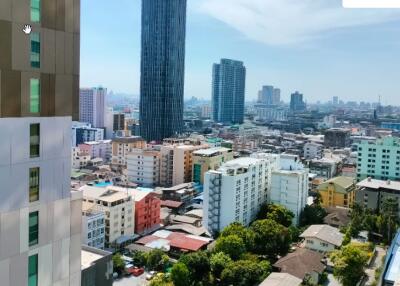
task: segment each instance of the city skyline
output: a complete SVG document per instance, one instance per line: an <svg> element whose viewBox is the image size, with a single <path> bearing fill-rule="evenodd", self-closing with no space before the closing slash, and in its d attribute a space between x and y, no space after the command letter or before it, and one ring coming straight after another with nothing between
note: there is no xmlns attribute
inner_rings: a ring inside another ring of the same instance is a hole
<svg viewBox="0 0 400 286"><path fill-rule="evenodd" d="M218 16L222 21L216 19L215 9L225 1L201 1L188 1L185 98L196 97L210 100L212 71L210 66L221 58L233 58L245 62L248 70L246 93L246 101L256 100L259 89L265 84L279 86L282 90L282 100L289 102L290 94L297 90L303 93L307 102L328 101L334 96L348 100L376 102L381 94L383 104L400 105L399 88L394 84L396 77L400 72L397 63L400 57L396 51L400 48L400 43L396 36L399 31L400 13L395 10L344 10L341 6L341 0L329 5L315 5L306 0L307 7L294 6L287 11L281 7L289 3L285 0L270 12L265 11L271 4L268 0L257 6L257 1L233 1L223 15ZM121 1L121 5L114 5L103 0L99 0L95 7L87 2L82 2L82 73L81 86L102 85L113 91L138 95L140 83L140 1ZM261 29L270 42L263 41L260 32L253 34L255 29L252 22L247 26L249 15L237 23L233 23L225 14L236 11L239 6L250 13L258 9L266 23L275 29ZM294 38L295 42L284 42L274 39L279 32L289 38ZM319 14L323 15L330 14L336 21L320 19L312 13ZM98 21L106 16L110 18L117 18L119 21ZM305 23L301 23L299 17L304 19ZM293 26L299 26L298 32Z"/></svg>

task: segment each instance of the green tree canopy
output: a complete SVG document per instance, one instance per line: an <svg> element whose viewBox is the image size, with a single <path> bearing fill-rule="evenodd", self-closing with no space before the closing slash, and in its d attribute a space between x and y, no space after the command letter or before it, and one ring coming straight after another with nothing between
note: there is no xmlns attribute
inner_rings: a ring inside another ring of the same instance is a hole
<svg viewBox="0 0 400 286"><path fill-rule="evenodd" d="M158 249L152 249L147 255L147 260L146 265L148 269L160 271L164 269L169 262L169 258L162 250Z"/></svg>
<svg viewBox="0 0 400 286"><path fill-rule="evenodd" d="M175 264L174 265L171 270L171 280L173 281L173 285L176 286L186 286L190 285L190 272L186 265L183 263L179 262Z"/></svg>
<svg viewBox="0 0 400 286"><path fill-rule="evenodd" d="M221 284L224 285L247 286L259 285L270 273L270 266L268 262L262 262L258 263L253 261L245 260L241 260L234 262L230 263L228 267L223 270L221 276Z"/></svg>
<svg viewBox="0 0 400 286"><path fill-rule="evenodd" d="M290 247L291 239L291 235L288 229L282 225L273 220L269 219L255 221L250 228L254 231L255 235L255 253L262 255L266 255L272 259L275 259L277 255L286 255Z"/></svg>
<svg viewBox="0 0 400 286"><path fill-rule="evenodd" d="M253 249L254 245L254 239L255 235L254 232L240 223L236 222L234 222L224 228L220 234L220 237L225 237L231 235L236 235L240 238L242 239L245 244L247 250L249 250Z"/></svg>
<svg viewBox="0 0 400 286"><path fill-rule="evenodd" d="M210 263L212 272L215 278L220 278L222 272L232 261L232 259L226 254L222 252L217 252L211 256Z"/></svg>
<svg viewBox="0 0 400 286"><path fill-rule="evenodd" d="M209 258L205 252L201 251L193 253L181 256L180 260L178 261L186 265L190 272L190 275L191 281L201 281L208 278L211 269L210 265L210 261Z"/></svg>
<svg viewBox="0 0 400 286"><path fill-rule="evenodd" d="M260 209L259 213L257 217L259 220L266 219L270 219L286 227L288 227L292 225L292 221L294 217L294 214L283 206L275 204L264 204Z"/></svg>
<svg viewBox="0 0 400 286"><path fill-rule="evenodd" d="M222 252L226 254L232 258L234 260L236 260L240 258L242 254L246 252L246 248L245 244L241 238L237 235L230 235L226 236L221 236L217 239L215 247L215 251L218 252Z"/></svg>
<svg viewBox="0 0 400 286"><path fill-rule="evenodd" d="M324 219L327 214L325 210L322 206L318 204L316 206L315 204L310 206L306 205L303 211L300 216L300 225L302 226L306 226L316 224L322 224Z"/></svg>
<svg viewBox="0 0 400 286"><path fill-rule="evenodd" d="M331 255L331 258L334 264L334 276L338 278L342 282L343 286L353 286L357 284L363 276L366 265L369 258L368 252L365 247L359 244L351 243L344 246L339 250L334 251Z"/></svg>
<svg viewBox="0 0 400 286"><path fill-rule="evenodd" d="M112 257L114 270L115 271L120 274L124 271L125 265L125 264L120 253L117 253Z"/></svg>

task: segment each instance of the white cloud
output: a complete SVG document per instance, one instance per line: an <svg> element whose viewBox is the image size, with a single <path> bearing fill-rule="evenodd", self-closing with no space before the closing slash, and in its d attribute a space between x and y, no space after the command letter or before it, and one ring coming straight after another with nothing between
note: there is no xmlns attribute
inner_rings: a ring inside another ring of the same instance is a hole
<svg viewBox="0 0 400 286"><path fill-rule="evenodd" d="M231 26L253 40L259 41L271 45L282 45L293 44L307 41L323 35L327 32L337 29L377 24L392 21L400 18L400 12L395 9L391 10L377 9L344 9L341 4L341 0L201 0L199 7L201 11Z"/></svg>

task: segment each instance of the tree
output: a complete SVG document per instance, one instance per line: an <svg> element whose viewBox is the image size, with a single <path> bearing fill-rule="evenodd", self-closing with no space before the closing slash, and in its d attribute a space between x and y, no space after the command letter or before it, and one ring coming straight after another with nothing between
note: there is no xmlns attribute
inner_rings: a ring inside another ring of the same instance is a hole
<svg viewBox="0 0 400 286"><path fill-rule="evenodd" d="M286 227L292 226L292 222L294 217L294 213L287 209L283 206L275 204L269 204L262 206L258 215L258 219L270 219Z"/></svg>
<svg viewBox="0 0 400 286"><path fill-rule="evenodd" d="M255 233L255 246L254 250L256 254L265 255L274 260L277 255L286 255L290 247L291 240L291 236L287 228L280 224L274 221L269 219L264 220L259 220L254 222L250 227Z"/></svg>
<svg viewBox="0 0 400 286"><path fill-rule="evenodd" d="M338 278L342 282L343 286L353 286L357 284L364 274L364 270L366 265L369 258L368 252L364 248L362 245L360 248L360 244L351 243L344 246L339 250L334 251L331 255L331 258L334 264L334 276Z"/></svg>
<svg viewBox="0 0 400 286"><path fill-rule="evenodd" d="M236 235L240 238L242 239L245 244L247 250L249 250L253 249L254 245L254 238L255 234L249 229L240 223L236 222L234 222L224 228L220 234L220 237L225 237L231 235Z"/></svg>
<svg viewBox="0 0 400 286"><path fill-rule="evenodd" d="M120 274L124 271L125 265L125 264L120 253L117 253L112 257L114 270L115 271Z"/></svg>
<svg viewBox="0 0 400 286"><path fill-rule="evenodd" d="M149 285L150 286L174 286L174 283L170 281L167 276L163 273L159 273L153 278L152 279Z"/></svg>
<svg viewBox="0 0 400 286"><path fill-rule="evenodd" d="M169 258L162 250L158 249L152 249L147 255L147 261L146 265L149 269L158 271L163 270L168 263L169 262Z"/></svg>
<svg viewBox="0 0 400 286"><path fill-rule="evenodd" d="M190 272L190 275L191 281L202 281L204 277L206 280L209 276L209 273L211 269L210 266L210 262L208 257L206 253L202 251L198 251L200 252L191 253L186 255L180 256L182 257L178 261L186 265Z"/></svg>
<svg viewBox="0 0 400 286"><path fill-rule="evenodd" d="M239 236L235 235L230 235L226 236L222 236L218 238L215 247L215 251L218 252L222 252L230 256L231 259L236 260L240 258L243 253L245 253L246 249L245 245L243 241Z"/></svg>
<svg viewBox="0 0 400 286"><path fill-rule="evenodd" d="M146 253L141 251L135 250L134 252L133 250L132 257L134 265L139 266L145 266L147 262L147 255Z"/></svg>
<svg viewBox="0 0 400 286"><path fill-rule="evenodd" d="M300 216L300 225L302 226L306 226L316 224L322 224L324 219L327 214L325 210L322 206L318 204L316 206L315 204L310 206L306 205Z"/></svg>
<svg viewBox="0 0 400 286"><path fill-rule="evenodd" d="M185 264L179 262L175 264L174 265L171 270L171 279L173 282L174 286L186 286L190 285L190 272Z"/></svg>
<svg viewBox="0 0 400 286"><path fill-rule="evenodd" d="M232 261L230 257L224 253L223 252L219 252L212 255L210 261L211 270L215 278L220 278L222 272Z"/></svg>
<svg viewBox="0 0 400 286"><path fill-rule="evenodd" d="M245 260L241 260L234 262L230 263L222 272L221 277L221 281L222 285L248 286L257 285L265 279L269 274L271 269L269 263L264 261L259 263L253 261Z"/></svg>
<svg viewBox="0 0 400 286"><path fill-rule="evenodd" d="M387 198L383 201L381 211L383 226L384 226L381 233L384 237L385 242L390 243L400 223L399 218L399 211L398 202L393 198Z"/></svg>

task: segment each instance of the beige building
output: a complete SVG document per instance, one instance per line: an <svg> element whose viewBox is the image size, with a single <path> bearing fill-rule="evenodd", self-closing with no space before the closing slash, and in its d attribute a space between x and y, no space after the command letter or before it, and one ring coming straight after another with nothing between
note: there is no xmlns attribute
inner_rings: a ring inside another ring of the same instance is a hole
<svg viewBox="0 0 400 286"><path fill-rule="evenodd" d="M233 154L232 150L227 148L221 147L212 148L199 150L193 152L193 167L192 174L193 182L204 184L204 175L207 171L212 170L216 170L224 163L228 161L233 159Z"/></svg>
<svg viewBox="0 0 400 286"><path fill-rule="evenodd" d="M169 187L192 181L193 152L197 150L204 149L208 148L208 145L204 144L202 145L167 145L161 147L161 157L160 178L160 182L161 186L165 186Z"/></svg>
<svg viewBox="0 0 400 286"><path fill-rule="evenodd" d="M328 225L311 225L299 236L304 239L303 247L312 250L317 251L321 253L330 252L340 247L342 244L344 236L338 229Z"/></svg>
<svg viewBox="0 0 400 286"><path fill-rule="evenodd" d="M127 192L125 188L110 186L104 188L85 185L79 189L83 192L83 203L85 209L93 208L93 210L101 211L105 213L105 248L110 247L119 238L123 236L129 237L134 235L134 202L131 196Z"/></svg>
<svg viewBox="0 0 400 286"><path fill-rule="evenodd" d="M145 140L139 136L132 136L128 137L117 137L112 140L112 166L115 168L127 168L127 158L129 153L134 149L145 149L147 145Z"/></svg>
<svg viewBox="0 0 400 286"><path fill-rule="evenodd" d="M73 146L71 155L72 159L72 168L77 169L83 168L87 166L89 161L91 160L91 158L88 152L85 151L80 149L79 147L74 147Z"/></svg>

